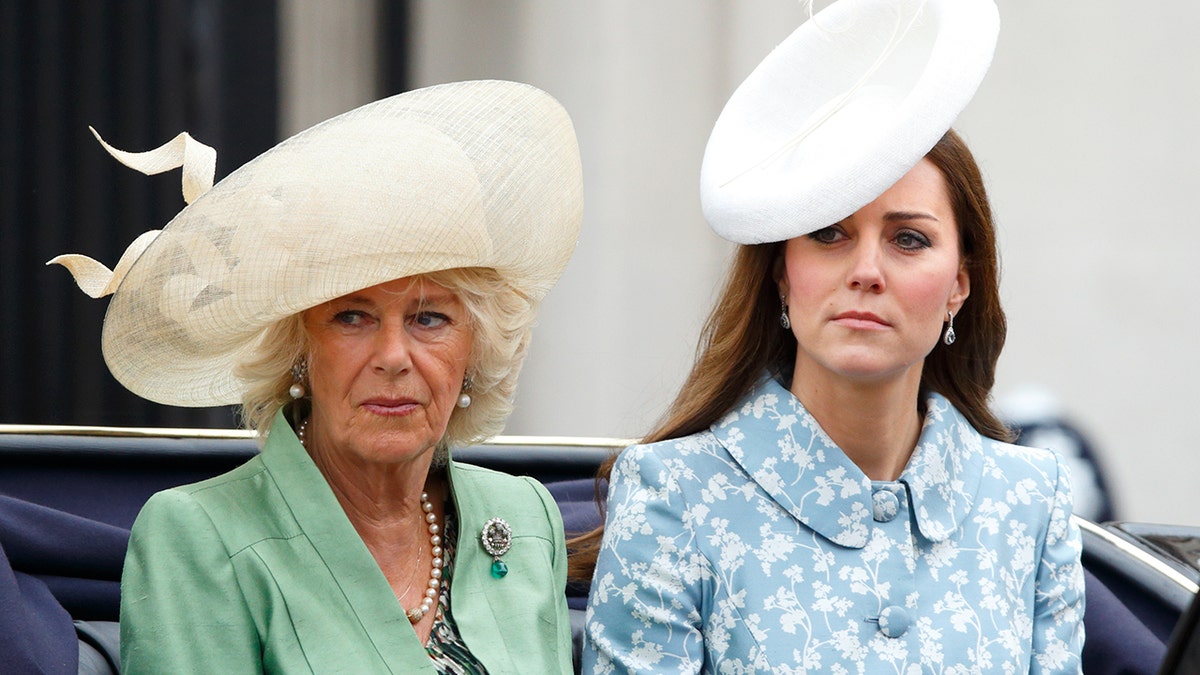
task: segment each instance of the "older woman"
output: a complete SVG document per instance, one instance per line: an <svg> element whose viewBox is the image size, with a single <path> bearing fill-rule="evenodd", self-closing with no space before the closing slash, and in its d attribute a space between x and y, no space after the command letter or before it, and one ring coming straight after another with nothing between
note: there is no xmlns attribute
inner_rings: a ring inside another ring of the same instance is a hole
<svg viewBox="0 0 1200 675"><path fill-rule="evenodd" d="M264 439L262 454L227 475L154 495L137 518L122 580L121 631L124 672L565 672L571 669L570 629L564 593L566 563L561 518L547 491L535 482L453 462L449 448L495 434L505 423L538 303L562 272L576 242L581 216L580 165L571 121L554 99L527 85L495 81L456 83L410 92L361 107L290 138L211 187L213 153L184 135L150 154L110 153L147 173L183 164L186 208L160 232L141 237L112 272L79 255L58 258L95 295L113 291L102 339L109 368L124 385L145 398L172 405L216 405L241 400L245 419Z"/></svg>
<svg viewBox="0 0 1200 675"><path fill-rule="evenodd" d="M1005 334L993 222L979 170L965 144L948 126L975 89L990 59L997 25L991 0L840 0L806 24L769 56L735 93L715 126L701 170L705 215L717 232L741 244L704 335L697 362L664 423L610 466L607 520L591 589L583 671L596 673L855 672L859 673L1080 672L1083 584L1079 531L1072 525L1069 481L1063 459L1050 451L1014 446L986 403Z"/></svg>

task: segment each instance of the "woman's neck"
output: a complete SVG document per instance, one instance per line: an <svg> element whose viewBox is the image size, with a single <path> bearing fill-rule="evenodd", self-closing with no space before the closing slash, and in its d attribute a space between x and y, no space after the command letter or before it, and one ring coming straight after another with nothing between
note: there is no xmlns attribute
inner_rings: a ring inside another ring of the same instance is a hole
<svg viewBox="0 0 1200 675"><path fill-rule="evenodd" d="M890 481L898 479L910 459L920 434L922 423L918 410L920 370L891 379L869 382L860 382L813 373L802 373L797 368L790 389L826 433L871 480Z"/></svg>
<svg viewBox="0 0 1200 675"><path fill-rule="evenodd" d="M426 486L430 462L428 457L406 462L391 464L364 462L348 453L329 447L318 439L308 442L308 453L325 478L349 518L365 539L392 532L398 524L403 530L406 523L414 522L421 517L420 495ZM372 530L376 530L377 534L368 534Z"/></svg>
<svg viewBox="0 0 1200 675"><path fill-rule="evenodd" d="M401 605L407 611L419 606L427 589L434 556L424 502L429 503L436 522L442 528L446 522L445 503L449 486L438 476L430 473L430 460L392 465L365 464L313 440L305 444L310 456L326 480L350 522L379 566ZM413 627L423 645L427 641L436 612L428 612Z"/></svg>

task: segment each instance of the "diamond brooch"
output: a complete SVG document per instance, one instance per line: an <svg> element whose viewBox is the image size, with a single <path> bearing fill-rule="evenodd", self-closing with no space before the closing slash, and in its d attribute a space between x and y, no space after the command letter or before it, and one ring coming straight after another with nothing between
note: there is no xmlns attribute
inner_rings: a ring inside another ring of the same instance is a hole
<svg viewBox="0 0 1200 675"><path fill-rule="evenodd" d="M512 542L512 531L509 525L504 519L496 517L490 519L484 524L480 540L485 551L494 558L491 567L491 575L497 579L503 578L508 572L508 565L499 558L510 550Z"/></svg>

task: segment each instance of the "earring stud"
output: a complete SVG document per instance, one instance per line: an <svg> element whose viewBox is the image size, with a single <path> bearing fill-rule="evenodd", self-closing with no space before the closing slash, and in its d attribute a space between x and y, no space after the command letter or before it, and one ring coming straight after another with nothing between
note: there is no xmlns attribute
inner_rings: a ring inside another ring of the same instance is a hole
<svg viewBox="0 0 1200 675"><path fill-rule="evenodd" d="M292 366L291 372L293 376L294 382L289 389L290 398L298 400L306 396L307 392L304 383L308 375L308 365L306 359L302 357Z"/></svg>
<svg viewBox="0 0 1200 675"><path fill-rule="evenodd" d="M471 377L468 374L463 380L461 392L456 405L461 409L464 409L470 406L472 402L472 398L468 392L471 388L473 384Z"/></svg>

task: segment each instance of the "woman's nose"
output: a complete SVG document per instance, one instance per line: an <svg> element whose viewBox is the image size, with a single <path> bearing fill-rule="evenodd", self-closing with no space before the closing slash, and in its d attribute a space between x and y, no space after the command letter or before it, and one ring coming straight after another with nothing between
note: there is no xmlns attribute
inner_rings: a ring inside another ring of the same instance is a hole
<svg viewBox="0 0 1200 675"><path fill-rule="evenodd" d="M373 365L376 370L390 375L406 373L412 366L411 337L403 324L385 321L380 327L376 337L376 346Z"/></svg>
<svg viewBox="0 0 1200 675"><path fill-rule="evenodd" d="M882 258L883 252L879 244L864 239L854 249L851 260L851 266L847 280L848 284L852 289L878 292L883 290L885 286L885 278L883 273Z"/></svg>

